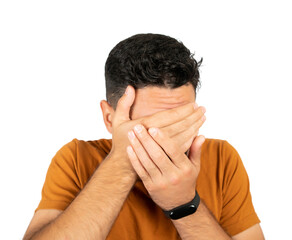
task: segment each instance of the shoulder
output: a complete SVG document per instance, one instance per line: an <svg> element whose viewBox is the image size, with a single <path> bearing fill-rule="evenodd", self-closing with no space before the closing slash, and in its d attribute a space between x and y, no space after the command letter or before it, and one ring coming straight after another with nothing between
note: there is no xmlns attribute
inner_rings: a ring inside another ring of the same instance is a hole
<svg viewBox="0 0 292 240"><path fill-rule="evenodd" d="M206 139L202 147L201 158L201 166L205 171L209 172L213 171L218 174L222 177L228 172L232 172L239 166L237 165L242 165L240 156L235 148L226 140L218 139L206 138Z"/></svg>
<svg viewBox="0 0 292 240"><path fill-rule="evenodd" d="M96 155L98 153L102 154L103 153L108 154L108 153L111 149L112 143L112 139L108 139L90 140L82 140L75 138L74 139L68 142L61 147L57 152L57 154L72 154L76 156L75 158L77 158L77 154L79 154L85 152L89 153L93 151Z"/></svg>
<svg viewBox="0 0 292 240"><path fill-rule="evenodd" d="M77 151L85 151L87 150L96 152L97 149L99 153L104 153L108 154L108 153L111 149L112 143L112 139L104 139L104 138L96 140L80 140L76 138L75 138L70 142L74 142L76 146Z"/></svg>
<svg viewBox="0 0 292 240"><path fill-rule="evenodd" d="M244 165L240 156L238 152L233 145L231 145L228 141L224 140L216 139L206 139L202 149L201 162L206 171L210 172L213 168L214 173L219 173L219 176L222 181L223 188L229 186L233 181L238 183L246 179L248 183L248 177Z"/></svg>
<svg viewBox="0 0 292 240"><path fill-rule="evenodd" d="M85 140L80 140L75 138L64 145L58 150L53 159L54 164L68 168L75 169L75 171L81 175L85 173L90 174L101 162L108 154L110 152L112 140L111 139Z"/></svg>
<svg viewBox="0 0 292 240"><path fill-rule="evenodd" d="M212 157L221 158L228 158L233 155L238 155L238 153L234 147L226 140L209 138L206 138L206 139L202 147L202 155L208 155L208 156L212 155Z"/></svg>
<svg viewBox="0 0 292 240"><path fill-rule="evenodd" d="M100 164L106 157L109 153L111 149L112 143L112 139L108 139L88 140L82 140L75 138L70 142L69 141L68 146L71 146L72 149L75 148L72 152L72 156L74 153L73 162L74 168L76 169L76 173L78 177L81 184L81 189L86 184L88 180Z"/></svg>
<svg viewBox="0 0 292 240"><path fill-rule="evenodd" d="M90 164L90 162L95 163L99 163L107 156L111 149L112 143L112 139L104 139L104 138L96 140L82 140L75 138L69 142L62 147L59 151L63 154L71 155L71 158L76 162L80 164Z"/></svg>

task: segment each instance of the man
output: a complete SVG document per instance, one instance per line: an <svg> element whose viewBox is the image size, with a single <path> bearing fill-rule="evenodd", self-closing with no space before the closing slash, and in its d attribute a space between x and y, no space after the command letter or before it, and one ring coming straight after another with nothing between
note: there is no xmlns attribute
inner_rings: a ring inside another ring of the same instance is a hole
<svg viewBox="0 0 292 240"><path fill-rule="evenodd" d="M205 121L205 107L199 107L195 102L197 88L199 84L199 67L202 61L197 62L184 45L171 37L155 34L139 34L120 42L110 53L105 66L106 90L107 100L100 103L106 128L112 135L112 139L102 139L95 141L85 141L74 139L62 147L55 155L48 170L42 193L42 198L23 239L165 239L169 240L174 239L264 239L259 220L254 210L250 194L248 177L238 153L227 141L215 139L206 139L202 136L197 136L199 129Z"/></svg>

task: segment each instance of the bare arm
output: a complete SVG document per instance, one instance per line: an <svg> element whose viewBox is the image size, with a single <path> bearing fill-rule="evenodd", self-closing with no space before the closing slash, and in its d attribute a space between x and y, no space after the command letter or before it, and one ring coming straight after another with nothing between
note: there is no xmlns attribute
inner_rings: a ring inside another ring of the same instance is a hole
<svg viewBox="0 0 292 240"><path fill-rule="evenodd" d="M129 137L131 144L127 149L129 158L133 167L142 180L152 199L158 205L164 210L169 210L188 202L194 198L194 189L196 189L196 180L199 173L200 167L201 148L204 141L204 137L199 136L195 138L191 146L188 156L182 153L176 143L166 135L158 128L151 128L147 130L140 124L134 127L130 132ZM173 223L182 239L184 240L199 239L216 239L220 240L227 239L235 239L239 240L246 239L264 239L263 235L259 226L250 228L232 238L225 232L213 216L202 200L197 210L195 213L177 220L172 220Z"/></svg>
<svg viewBox="0 0 292 240"><path fill-rule="evenodd" d="M202 200L197 210L195 213L177 220L172 220L172 221L180 235L182 240L195 239L207 239L226 240L230 239L239 240L256 240L254 239L260 240L264 240L264 236L259 224L255 224L255 225L236 235L231 237L224 231L215 218L206 206Z"/></svg>
<svg viewBox="0 0 292 240"><path fill-rule="evenodd" d="M142 180L152 199L156 203L164 210L169 210L188 202L194 198L193 192L195 181L191 178L196 178L199 172L200 162L201 148L204 141L204 137L196 137L190 148L189 157L179 151L177 145L157 128L151 128L147 131L142 125L137 125L129 136L132 145L127 148L129 157L133 167ZM177 220L172 220L173 223L182 239L184 240L199 239L231 239L224 231L209 211L202 200L196 213Z"/></svg>
<svg viewBox="0 0 292 240"><path fill-rule="evenodd" d="M221 227L213 216L208 209L202 199L196 212L196 213L190 215L177 220L172 220L173 223L182 239L184 240L193 239L215 239L222 240L232 239L225 232Z"/></svg>
<svg viewBox="0 0 292 240"><path fill-rule="evenodd" d="M115 116L113 120L113 143L111 152L108 157L104 160L92 176L90 180L84 188L68 207L64 212L50 209L48 210L37 211L30 224L24 237L24 240L31 239L39 239L45 237L49 239L104 239L108 234L128 194L135 182L137 176L128 159L125 149L128 144L127 137L127 131L138 122L143 122L148 127L153 125L162 127L164 132L176 142L183 152L187 151L189 147L189 142L193 142L193 135L196 135L197 129L193 127L193 122L200 118L202 114L199 108L191 103L177 108L163 111L147 117L135 120L130 120L129 115L129 111L134 99L134 89L130 88L130 94L124 96L119 100Z"/></svg>
<svg viewBox="0 0 292 240"><path fill-rule="evenodd" d="M92 176L91 178L84 188L64 212L61 214L53 221L32 236L31 240L42 239L105 239L109 232L115 220L118 215L125 200L136 180L136 176L133 171L129 171L129 167L122 167L120 163L124 162L120 160L118 156L113 156L109 155L102 163Z"/></svg>

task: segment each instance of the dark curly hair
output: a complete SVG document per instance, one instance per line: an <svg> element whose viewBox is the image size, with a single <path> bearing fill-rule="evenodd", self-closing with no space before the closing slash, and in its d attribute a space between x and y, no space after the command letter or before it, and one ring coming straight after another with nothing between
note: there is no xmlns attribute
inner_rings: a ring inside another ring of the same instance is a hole
<svg viewBox="0 0 292 240"><path fill-rule="evenodd" d="M118 101L123 94L127 86L130 85L136 89L140 89L149 86L153 86L164 87L173 89L189 83L193 85L195 94L200 83L199 76L200 78L199 69L203 59L198 62L193 58L194 55L180 42L171 37L159 34L137 34L118 43L109 54L105 66L106 94L106 98L109 103L115 110Z"/></svg>

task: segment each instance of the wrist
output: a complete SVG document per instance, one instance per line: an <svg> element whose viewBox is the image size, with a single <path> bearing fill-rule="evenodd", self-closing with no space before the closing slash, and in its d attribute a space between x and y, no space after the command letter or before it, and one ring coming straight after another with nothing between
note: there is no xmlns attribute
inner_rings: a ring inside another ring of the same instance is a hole
<svg viewBox="0 0 292 240"><path fill-rule="evenodd" d="M123 153L115 151L110 151L110 152L105 159L108 163L109 161L114 168L115 166L127 176L134 179L135 180L137 180L138 176L136 172L133 168L128 157L127 152Z"/></svg>
<svg viewBox="0 0 292 240"><path fill-rule="evenodd" d="M167 217L172 219L175 220L185 217L192 214L196 212L200 203L200 197L196 190L195 195L195 196L191 201L184 204L176 207L172 209L168 210L163 210L163 211L166 216Z"/></svg>

